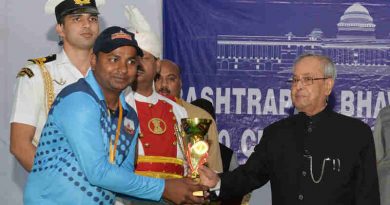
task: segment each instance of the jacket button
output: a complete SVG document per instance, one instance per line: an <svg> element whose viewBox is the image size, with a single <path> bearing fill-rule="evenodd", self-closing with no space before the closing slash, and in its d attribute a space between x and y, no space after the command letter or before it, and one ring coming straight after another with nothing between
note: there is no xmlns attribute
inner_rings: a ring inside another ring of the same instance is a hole
<svg viewBox="0 0 390 205"><path fill-rule="evenodd" d="M302 176L306 177L305 176L307 175L306 171L302 171Z"/></svg>
<svg viewBox="0 0 390 205"><path fill-rule="evenodd" d="M304 198L302 194L299 194L298 197L299 200L303 200L303 198Z"/></svg>

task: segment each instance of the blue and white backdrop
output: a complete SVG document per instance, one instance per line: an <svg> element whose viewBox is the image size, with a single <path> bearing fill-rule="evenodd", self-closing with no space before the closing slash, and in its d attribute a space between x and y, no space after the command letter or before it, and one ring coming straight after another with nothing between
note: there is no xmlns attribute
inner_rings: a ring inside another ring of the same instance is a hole
<svg viewBox="0 0 390 205"><path fill-rule="evenodd" d="M308 52L325 54L333 59L338 69L338 78L330 102L336 111L346 115L358 118L372 126L380 109L390 104L390 26L390 2L383 0L360 2L341 0L325 0L317 1L307 0L291 1L229 0L217 0L177 1L165 0L163 4L163 22L164 56L178 63L182 68L184 85L182 95L188 102L200 97L212 101L216 110L220 141L230 147L237 153L240 163L244 163L261 137L264 127L294 112L290 96L290 85L286 82L291 76L291 69L294 59L301 54ZM264 188L255 191L250 204L271 204L270 199L269 183Z"/></svg>
<svg viewBox="0 0 390 205"><path fill-rule="evenodd" d="M291 69L294 59L301 54L308 52L329 55L337 65L338 77L330 102L338 112L361 119L372 126L380 109L389 104L390 98L390 26L390 1L373 1L361 2L333 0L311 1L312 0L288 1L226 0L170 1L163 1L163 18L164 56L178 63L183 71L183 98L189 101L202 97L212 101L216 109L220 140L237 152L240 163L245 161L261 138L263 128L293 112L290 94L290 85L286 82L291 76Z"/></svg>

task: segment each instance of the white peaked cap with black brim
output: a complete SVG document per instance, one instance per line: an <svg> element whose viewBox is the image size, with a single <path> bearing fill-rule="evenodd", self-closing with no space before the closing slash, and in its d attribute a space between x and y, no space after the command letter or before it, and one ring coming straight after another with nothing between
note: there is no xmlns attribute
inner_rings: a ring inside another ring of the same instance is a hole
<svg viewBox="0 0 390 205"><path fill-rule="evenodd" d="M57 22L59 23L62 17L63 17L68 14L70 14L74 12L84 13L99 14L98 7L99 7L105 4L105 0L48 0L45 5L45 13L48 14L55 14Z"/></svg>

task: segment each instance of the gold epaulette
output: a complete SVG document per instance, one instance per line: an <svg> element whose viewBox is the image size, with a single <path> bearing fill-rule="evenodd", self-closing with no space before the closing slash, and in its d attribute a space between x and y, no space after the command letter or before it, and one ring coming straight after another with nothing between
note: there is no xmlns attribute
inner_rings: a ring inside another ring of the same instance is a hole
<svg viewBox="0 0 390 205"><path fill-rule="evenodd" d="M48 113L54 100L54 89L53 82L51 76L46 67L45 64L46 63L53 61L56 59L56 54L45 57L33 59L28 60L31 62L32 62L37 65L40 69L44 82L44 87L46 102L46 113Z"/></svg>
<svg viewBox="0 0 390 205"><path fill-rule="evenodd" d="M32 59L27 60L35 64L37 64L37 62L47 63L52 61L56 60L56 54L54 54L44 57Z"/></svg>

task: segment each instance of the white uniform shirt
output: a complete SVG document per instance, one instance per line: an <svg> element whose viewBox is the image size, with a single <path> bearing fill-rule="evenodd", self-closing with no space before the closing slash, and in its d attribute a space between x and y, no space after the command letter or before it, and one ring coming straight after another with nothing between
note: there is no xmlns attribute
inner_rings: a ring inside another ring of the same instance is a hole
<svg viewBox="0 0 390 205"><path fill-rule="evenodd" d="M27 76L18 77L17 80L14 95L13 105L10 122L16 122L34 126L36 130L32 143L37 147L42 130L47 118L46 107L45 108L46 102L44 86L44 81L39 66L35 64L30 64L24 67L30 68L34 75L30 78ZM70 62L64 50L56 55L56 60L45 63L46 68L50 74L53 81L54 93L55 97L66 86L75 82L79 79L84 77L80 71Z"/></svg>

